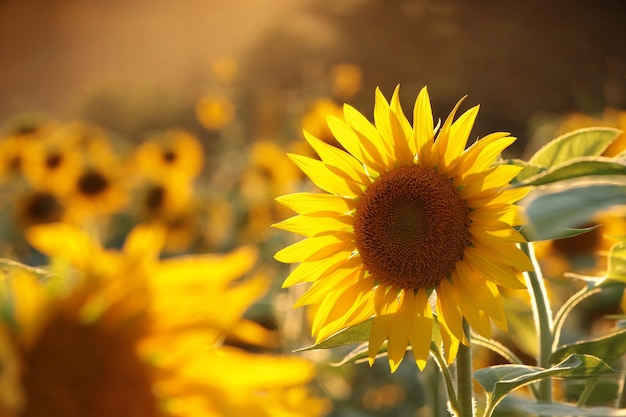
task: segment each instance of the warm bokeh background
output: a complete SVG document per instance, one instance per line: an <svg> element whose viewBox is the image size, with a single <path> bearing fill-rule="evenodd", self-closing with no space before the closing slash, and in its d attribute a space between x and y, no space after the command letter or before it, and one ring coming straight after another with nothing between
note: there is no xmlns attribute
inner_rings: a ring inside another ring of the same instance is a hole
<svg viewBox="0 0 626 417"><path fill-rule="evenodd" d="M542 113L561 114L572 111L601 111L605 106L620 107L626 106L626 25L626 5L620 0L573 2L567 0L514 2L508 1L486 1L474 2L395 0L386 1L360 0L313 1L265 0L190 0L180 1L150 0L0 0L0 121L23 112L39 111L61 117L88 117L107 126L123 130L151 129L174 123L190 122L181 107L197 98L209 76L208 62L222 56L236 57L240 64L239 83L251 98L263 90L296 92L304 88L313 89L331 64L344 61L362 67L365 86L354 100L363 104L366 111L371 107L373 86L380 85L388 95L395 84L402 83L407 103L421 85L429 85L437 114L443 115L460 96L469 94L469 103L482 103L476 134L499 129L525 136L532 117Z"/></svg>

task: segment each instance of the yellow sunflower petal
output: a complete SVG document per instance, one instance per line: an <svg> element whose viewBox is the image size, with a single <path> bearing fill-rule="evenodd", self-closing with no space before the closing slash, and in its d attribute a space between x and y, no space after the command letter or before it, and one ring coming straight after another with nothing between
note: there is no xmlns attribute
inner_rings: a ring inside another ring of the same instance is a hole
<svg viewBox="0 0 626 417"><path fill-rule="evenodd" d="M331 272L338 268L343 266L348 262L350 262L350 256L352 252L351 248L346 249L344 248L329 256L323 259L314 261L300 263L290 274L285 280L282 285L283 288L287 288L300 283L315 281L318 277Z"/></svg>
<svg viewBox="0 0 626 417"><path fill-rule="evenodd" d="M452 333L440 308L439 304L436 304L437 320L438 326L442 339L445 357L448 365L452 364L456 357L458 350L460 342L458 338Z"/></svg>
<svg viewBox="0 0 626 417"><path fill-rule="evenodd" d="M327 294L334 292L341 287L347 287L352 281L356 279L356 275L359 273L359 269L355 268L341 268L333 272L324 276L324 278L317 281L295 302L293 308L301 307L302 306L321 302Z"/></svg>
<svg viewBox="0 0 626 417"><path fill-rule="evenodd" d="M387 338L394 319L394 314L397 309L397 295L395 289L379 288L375 291L374 302L375 300L376 315L373 320L370 335L368 350L368 354L370 366L372 366L379 349Z"/></svg>
<svg viewBox="0 0 626 417"><path fill-rule="evenodd" d="M395 153L393 149L394 141L390 118L390 109L389 104L378 87L377 89L376 87L375 98L374 119L376 128L383 139L385 146L391 155Z"/></svg>
<svg viewBox="0 0 626 417"><path fill-rule="evenodd" d="M334 217L298 215L272 225L273 227L302 235L307 237L311 237L325 233L328 234L340 231L344 231L352 224L352 216L338 216Z"/></svg>
<svg viewBox="0 0 626 417"><path fill-rule="evenodd" d="M463 316L455 299L454 294L454 288L448 279L444 278L437 286L437 298L436 302L439 314L444 320L453 335L463 343L467 345L468 342L463 329L463 323L462 325Z"/></svg>
<svg viewBox="0 0 626 417"><path fill-rule="evenodd" d="M462 182L464 186L461 191L461 197L465 199L480 198L485 191L495 189L500 190L508 186L509 182L519 174L523 167L511 165L500 165L483 172L473 174L466 177Z"/></svg>
<svg viewBox="0 0 626 417"><path fill-rule="evenodd" d="M446 153L450 154L449 158L452 160L459 156L459 154L453 154L457 147L451 145L451 133L450 129L456 113L462 102L467 97L464 97L459 100L446 119L437 136L432 148L432 153L435 160L435 164L442 167L448 167ZM452 142L457 138L453 138ZM463 144L464 149L465 144Z"/></svg>
<svg viewBox="0 0 626 417"><path fill-rule="evenodd" d="M453 284L458 287L460 292L466 295L469 300L479 307L485 310L494 321L506 323L502 302L500 297L496 297L487 284L487 280L472 270L465 261L458 262L455 270L452 274Z"/></svg>
<svg viewBox="0 0 626 417"><path fill-rule="evenodd" d="M449 142L445 152L444 162L446 166L450 166L452 162L463 154L470 134L480 107L477 105L463 113L450 127L450 136L453 140Z"/></svg>
<svg viewBox="0 0 626 417"><path fill-rule="evenodd" d="M373 125L360 113L355 109L348 105L344 105L344 115L346 123L335 117L329 117L328 121L329 127L340 143L344 148L369 168L373 169L379 173L384 171L391 157L388 152L379 133Z"/></svg>
<svg viewBox="0 0 626 417"><path fill-rule="evenodd" d="M411 127L402 110L399 98L399 85L395 89L391 99L389 116L391 131L392 131L393 149L395 156L396 163L400 166L413 164L414 160L414 154L409 147L409 137L411 133Z"/></svg>
<svg viewBox="0 0 626 417"><path fill-rule="evenodd" d="M483 171L490 167L503 150L513 143L517 139L506 132L496 132L481 138L469 147L460 160L460 174L464 177L473 173Z"/></svg>
<svg viewBox="0 0 626 417"><path fill-rule="evenodd" d="M465 251L464 258L475 271L480 271L481 275L491 281L495 282L504 287L512 289L522 289L526 288L525 283L520 280L519 277L512 268L499 262L495 262L485 255L486 251L474 247L470 247Z"/></svg>
<svg viewBox="0 0 626 417"><path fill-rule="evenodd" d="M291 160L310 178L312 182L323 190L333 194L354 198L360 196L362 192L360 185L356 183L350 178L346 176L339 176L338 171L332 171L321 161L303 156L291 154L288 154Z"/></svg>
<svg viewBox="0 0 626 417"><path fill-rule="evenodd" d="M278 251L274 256L275 259L284 263L292 263L319 260L330 256L339 250L349 247L354 247L354 243L351 242L351 234L340 235L336 235L318 236L304 239Z"/></svg>
<svg viewBox="0 0 626 417"><path fill-rule="evenodd" d="M421 164L426 163L430 160L431 146L434 136L434 129L433 118L430 100L428 93L427 88L423 87L416 100L414 107L414 136L415 144L418 155L418 162Z"/></svg>
<svg viewBox="0 0 626 417"><path fill-rule="evenodd" d="M317 153L322 160L329 168L332 167L337 169L341 172L341 176L349 178L355 182L366 186L371 183L369 177L365 174L362 163L360 163L352 156L344 151L326 143L312 136L305 131L304 134L306 140Z"/></svg>
<svg viewBox="0 0 626 417"><path fill-rule="evenodd" d="M301 192L280 196L275 200L299 214L324 213L330 212L333 213L346 213L356 208L356 200L352 199L348 199L337 195L316 193Z"/></svg>
<svg viewBox="0 0 626 417"><path fill-rule="evenodd" d="M416 312L409 318L408 327L408 337L411 344L414 357L417 365L420 370L425 369L429 355L433 323L433 313L424 288L420 288L417 292L410 291L405 296L404 302L407 310Z"/></svg>

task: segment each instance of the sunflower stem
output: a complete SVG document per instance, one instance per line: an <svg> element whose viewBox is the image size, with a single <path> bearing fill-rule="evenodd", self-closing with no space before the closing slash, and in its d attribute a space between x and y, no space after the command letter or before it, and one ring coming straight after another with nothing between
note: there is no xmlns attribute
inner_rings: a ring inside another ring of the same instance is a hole
<svg viewBox="0 0 626 417"><path fill-rule="evenodd" d="M454 415L458 415L460 409L455 390L452 378L450 374L450 370L439 348L435 343L431 341L431 345L430 352L435 361L436 362L443 377L446 389L448 400L448 405L451 411Z"/></svg>
<svg viewBox="0 0 626 417"><path fill-rule="evenodd" d="M520 244L522 251L531 259L533 266L533 271L528 271L525 275L531 298L535 325L538 333L539 345L539 354L537 360L537 365L542 368L549 368L549 359L552 353L553 335L552 331L553 329L552 314L542 274L531 244L525 242ZM549 377L539 382L539 401L552 402L552 381Z"/></svg>
<svg viewBox="0 0 626 417"><path fill-rule="evenodd" d="M461 343L456 357L457 375L457 397L459 404L460 417L474 417L474 402L472 386L472 368L471 347ZM463 319L463 328L469 343L470 340L470 331L468 323Z"/></svg>

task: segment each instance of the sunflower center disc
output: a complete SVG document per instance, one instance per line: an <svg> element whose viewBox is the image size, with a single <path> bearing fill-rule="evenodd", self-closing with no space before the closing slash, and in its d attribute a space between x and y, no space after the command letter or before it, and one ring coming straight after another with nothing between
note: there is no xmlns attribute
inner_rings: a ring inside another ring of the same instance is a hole
<svg viewBox="0 0 626 417"><path fill-rule="evenodd" d="M382 283L405 289L415 289L433 286L453 271L457 261L461 260L470 240L468 208L451 181L435 171L417 166L407 166L398 168L382 175L367 189L357 206L354 223L356 244L365 267L378 280Z"/></svg>

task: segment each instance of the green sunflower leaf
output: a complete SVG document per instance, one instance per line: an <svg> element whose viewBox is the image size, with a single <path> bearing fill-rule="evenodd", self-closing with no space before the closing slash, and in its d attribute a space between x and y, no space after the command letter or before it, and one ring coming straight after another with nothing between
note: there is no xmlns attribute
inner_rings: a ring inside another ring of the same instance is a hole
<svg viewBox="0 0 626 417"><path fill-rule="evenodd" d="M617 139L621 132L619 129L604 127L589 128L579 129L565 134L551 141L539 150L529 159L528 164L549 169L550 168L559 165L576 158L588 156L596 156L601 155L608 146Z"/></svg>
<svg viewBox="0 0 626 417"><path fill-rule="evenodd" d="M621 175L626 175L626 162L615 160L617 159L602 157L583 157L573 159L565 163L537 173L529 177L526 176L514 185L519 186L534 186L543 185L569 179L590 176ZM526 169L519 174L525 174Z"/></svg>
<svg viewBox="0 0 626 417"><path fill-rule="evenodd" d="M323 341L314 345L294 350L297 352L320 349L329 349L356 343L361 343L369 340L372 321L368 320L354 326L350 327L335 334Z"/></svg>
<svg viewBox="0 0 626 417"><path fill-rule="evenodd" d="M536 415L547 415L555 417L567 417L571 416L584 417L611 417L626 416L626 410L607 407L599 407L581 408L570 404L558 403L536 403L523 404L520 408L524 411Z"/></svg>
<svg viewBox="0 0 626 417"><path fill-rule="evenodd" d="M541 187L532 192L529 196L519 203L525 208L527 222L520 231L528 241L546 240L576 235L572 230L588 222L596 212L615 206L626 204L626 176L617 176L603 179L593 178L565 181ZM577 231L585 232L583 228Z"/></svg>
<svg viewBox="0 0 626 417"><path fill-rule="evenodd" d="M556 377L563 378L587 378L616 372L600 359L591 355L572 354L561 362L548 369L523 365L501 365L480 369L474 372L474 377L483 387L487 394L487 409L491 411L511 392L521 387L546 378Z"/></svg>
<svg viewBox="0 0 626 417"><path fill-rule="evenodd" d="M550 363L555 363L560 361L572 354L587 354L592 355L600 359L606 363L613 363L623 355L626 351L626 329L602 337L574 343L563 346L554 352L550 358Z"/></svg>

